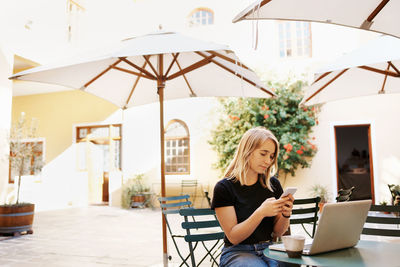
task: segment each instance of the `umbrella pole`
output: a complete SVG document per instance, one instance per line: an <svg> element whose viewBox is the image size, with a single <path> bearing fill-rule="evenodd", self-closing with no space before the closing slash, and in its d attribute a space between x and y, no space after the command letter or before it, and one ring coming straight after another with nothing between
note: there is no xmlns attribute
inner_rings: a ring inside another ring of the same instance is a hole
<svg viewBox="0 0 400 267"><path fill-rule="evenodd" d="M161 197L166 197L165 180L165 164L164 141L164 113L163 115L164 108L163 106L165 82L162 77L163 71L163 59L162 55L158 55L158 71L160 76L157 80L157 92L159 96L160 110L160 135L161 157ZM166 226L166 222L164 217L161 212L162 220L162 227L163 249L163 262L164 266L168 266L168 256Z"/></svg>

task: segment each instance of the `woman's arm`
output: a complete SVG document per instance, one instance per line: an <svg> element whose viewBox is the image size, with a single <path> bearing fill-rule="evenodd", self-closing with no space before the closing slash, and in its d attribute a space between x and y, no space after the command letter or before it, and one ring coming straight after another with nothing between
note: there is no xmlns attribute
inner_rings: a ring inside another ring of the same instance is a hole
<svg viewBox="0 0 400 267"><path fill-rule="evenodd" d="M285 201L281 213L276 215L274 222L274 226L273 230L274 236L282 236L287 230L290 224L290 218L286 218L283 216L289 217L291 216L291 212L292 212L294 198L290 193L287 197L279 198Z"/></svg>
<svg viewBox="0 0 400 267"><path fill-rule="evenodd" d="M250 236L261 222L264 217L270 217L278 215L282 212L285 199L280 199L270 198L265 200L262 204L249 218L242 222L238 224L235 210L233 206L220 207L215 209L218 220L226 236L231 243L235 245L238 244Z"/></svg>

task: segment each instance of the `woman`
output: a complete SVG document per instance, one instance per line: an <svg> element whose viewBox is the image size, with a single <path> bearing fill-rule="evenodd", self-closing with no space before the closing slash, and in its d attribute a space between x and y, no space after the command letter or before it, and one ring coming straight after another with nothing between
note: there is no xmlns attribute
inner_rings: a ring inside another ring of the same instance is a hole
<svg viewBox="0 0 400 267"><path fill-rule="evenodd" d="M225 234L224 240L225 244L221 255L220 266L250 266L254 267L263 266L281 266L284 264L268 258L263 255L263 250L271 244L272 236L281 236L288 228L294 199L292 195L280 198L283 191L278 179L270 176L277 171L277 159L279 152L279 144L275 136L268 130L263 127L257 127L247 131L240 141L234 157L225 174L225 178L218 182L215 187L212 203L212 207L216 212L217 217Z"/></svg>

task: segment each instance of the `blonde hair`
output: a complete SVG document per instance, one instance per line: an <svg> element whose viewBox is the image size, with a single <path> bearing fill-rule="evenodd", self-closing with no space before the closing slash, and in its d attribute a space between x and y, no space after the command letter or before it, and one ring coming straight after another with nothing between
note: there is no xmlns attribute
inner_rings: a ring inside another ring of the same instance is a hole
<svg viewBox="0 0 400 267"><path fill-rule="evenodd" d="M241 185L244 185L246 180L246 176L250 166L249 162L250 156L254 150L261 146L268 139L272 140L275 144L275 155L272 163L266 170L264 175L259 175L259 180L263 187L267 188L273 192L270 182L270 178L277 172L278 168L278 162L277 160L279 152L279 143L277 139L272 132L263 127L259 127L253 128L247 131L242 137L237 148L233 159L225 172L224 177L230 178L235 181L239 181Z"/></svg>

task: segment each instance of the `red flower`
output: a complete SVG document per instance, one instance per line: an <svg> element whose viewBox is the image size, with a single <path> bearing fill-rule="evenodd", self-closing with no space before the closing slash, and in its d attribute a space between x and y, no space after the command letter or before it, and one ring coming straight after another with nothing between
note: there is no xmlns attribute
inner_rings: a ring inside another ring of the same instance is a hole
<svg viewBox="0 0 400 267"><path fill-rule="evenodd" d="M285 151L289 153L293 148L294 147L290 144L286 144L285 146L284 144L284 148L287 150Z"/></svg>
<svg viewBox="0 0 400 267"><path fill-rule="evenodd" d="M268 119L269 117L268 113L267 115L266 113L264 116L264 119Z"/></svg>
<svg viewBox="0 0 400 267"><path fill-rule="evenodd" d="M302 150L297 150L296 153L300 155L304 153Z"/></svg>
<svg viewBox="0 0 400 267"><path fill-rule="evenodd" d="M263 105L261 109L264 110L269 110L269 107L265 105Z"/></svg>
<svg viewBox="0 0 400 267"><path fill-rule="evenodd" d="M307 111L307 108L303 108L304 111Z"/></svg>
<svg viewBox="0 0 400 267"><path fill-rule="evenodd" d="M317 149L315 145L311 145L311 149L314 150L316 150Z"/></svg>
<svg viewBox="0 0 400 267"><path fill-rule="evenodd" d="M315 107L312 107L312 111L315 112L316 111Z"/></svg>
<svg viewBox="0 0 400 267"><path fill-rule="evenodd" d="M241 119L237 116L233 116L229 115L229 118L232 120L238 120Z"/></svg>
<svg viewBox="0 0 400 267"><path fill-rule="evenodd" d="M301 150L305 150L305 149L303 145L301 145Z"/></svg>

